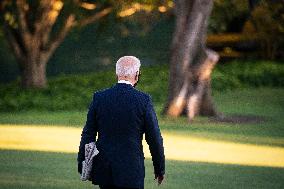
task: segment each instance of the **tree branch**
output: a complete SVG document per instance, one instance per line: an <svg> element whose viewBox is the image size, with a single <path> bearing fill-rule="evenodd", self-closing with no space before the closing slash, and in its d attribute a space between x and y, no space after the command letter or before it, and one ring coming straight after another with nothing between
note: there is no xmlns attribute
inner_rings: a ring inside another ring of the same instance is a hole
<svg viewBox="0 0 284 189"><path fill-rule="evenodd" d="M31 38L31 34L29 30L26 18L26 15L25 6L28 6L25 0L17 0L16 2L18 14L19 14L19 18L18 23L19 21L19 27L24 46L27 48Z"/></svg>
<svg viewBox="0 0 284 189"><path fill-rule="evenodd" d="M37 33L43 30L49 25L49 21L48 16L49 14L52 9L52 3L53 5L54 1L40 1L40 4L37 13L37 19L35 21L35 33Z"/></svg>
<svg viewBox="0 0 284 189"><path fill-rule="evenodd" d="M20 45L17 40L12 28L8 24L4 22L3 27L2 27L7 37L7 40L10 45L11 48L14 53L16 58L19 61L17 62L21 64L23 63L22 59L23 61L24 54L20 47Z"/></svg>
<svg viewBox="0 0 284 189"><path fill-rule="evenodd" d="M114 8L109 7L107 8L106 8L101 11L96 13L81 20L76 22L75 25L81 27L85 26L94 22L109 14L113 9Z"/></svg>
<svg viewBox="0 0 284 189"><path fill-rule="evenodd" d="M72 27L78 26L82 27L86 25L94 22L110 13L112 10L112 8L106 8L101 11L83 19L79 21L75 21L75 15L73 14L69 15L64 24L64 25L59 33L56 38L51 41L49 47L47 51L50 51L51 54L59 45L64 39L65 37Z"/></svg>
<svg viewBox="0 0 284 189"><path fill-rule="evenodd" d="M50 58L49 57L56 49L64 39L67 34L74 25L75 21L75 15L73 14L71 14L66 20L61 30L56 37L52 40L50 40L49 47L50 48L47 48L45 53L49 56L46 57Z"/></svg>
<svg viewBox="0 0 284 189"><path fill-rule="evenodd" d="M41 1L40 4L38 11L38 18L35 22L34 24L35 26L35 36L41 43L41 47L39 48L46 49L48 44L52 29L62 9L63 4L62 3L61 1L49 0L51 1ZM60 3L56 6L54 6L54 3Z"/></svg>

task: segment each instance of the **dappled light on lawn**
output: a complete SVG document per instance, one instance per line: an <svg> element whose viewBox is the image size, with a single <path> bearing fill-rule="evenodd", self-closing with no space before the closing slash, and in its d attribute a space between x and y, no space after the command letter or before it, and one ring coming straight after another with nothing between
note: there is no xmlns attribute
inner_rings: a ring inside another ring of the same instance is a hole
<svg viewBox="0 0 284 189"><path fill-rule="evenodd" d="M205 138L191 137L187 137L179 135L175 135L167 132L163 132L166 159L171 160L205 162L229 164L233 164L255 166L280 167L284 167L284 147L279 147L267 146L263 145L245 144L216 140L210 140ZM72 153L76 153L78 150L82 128L76 128L48 126L11 125L0 125L0 149L22 150L33 151L63 152ZM144 140L143 145L144 147L145 157L151 157L146 143Z"/></svg>
<svg viewBox="0 0 284 189"><path fill-rule="evenodd" d="M0 128L0 149L28 150L40 151L59 152L66 152L73 153L78 149L80 140L80 136L81 132L79 128L55 127L31 126L1 125Z"/></svg>

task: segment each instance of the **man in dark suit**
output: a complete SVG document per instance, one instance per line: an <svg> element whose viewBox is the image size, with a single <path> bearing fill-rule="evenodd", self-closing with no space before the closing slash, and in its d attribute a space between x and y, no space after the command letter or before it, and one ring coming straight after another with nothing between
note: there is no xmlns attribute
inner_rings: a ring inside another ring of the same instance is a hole
<svg viewBox="0 0 284 189"><path fill-rule="evenodd" d="M116 64L116 74L119 82L111 88L101 91L95 93L88 112L86 124L82 132L78 156L78 170L81 174L82 168L82 161L86 158L84 157L85 149L85 145L91 142L95 142L99 153L93 160L93 168L91 178L94 185L99 185L101 189L120 189L127 188L144 189L144 183L145 172L144 163L144 156L142 142L144 132L145 138L151 152L155 177L160 185L164 179L165 169L165 161L163 141L158 124L157 118L149 95L139 91L134 88L138 82L140 74L140 61L136 57L130 56L124 56L119 59Z"/></svg>

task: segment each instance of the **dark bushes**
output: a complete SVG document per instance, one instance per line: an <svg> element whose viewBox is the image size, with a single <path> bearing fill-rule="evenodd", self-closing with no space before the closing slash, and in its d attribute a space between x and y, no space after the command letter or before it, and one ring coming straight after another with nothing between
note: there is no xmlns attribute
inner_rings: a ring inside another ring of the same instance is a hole
<svg viewBox="0 0 284 189"><path fill-rule="evenodd" d="M9 111L40 110L56 111L63 110L86 110L92 98L93 92L113 85L116 81L114 70L82 75L64 75L53 78L49 78L49 86L47 89L39 90L24 90L19 88L17 82L9 83L11 84L0 85L0 111L4 112ZM214 91L227 90L231 90L250 87L284 87L284 65L273 62L242 62L238 61L217 65L212 77L212 86ZM165 102L167 94L168 67L165 65L158 65L149 67L142 68L141 80L138 86L139 89L151 94L155 102Z"/></svg>

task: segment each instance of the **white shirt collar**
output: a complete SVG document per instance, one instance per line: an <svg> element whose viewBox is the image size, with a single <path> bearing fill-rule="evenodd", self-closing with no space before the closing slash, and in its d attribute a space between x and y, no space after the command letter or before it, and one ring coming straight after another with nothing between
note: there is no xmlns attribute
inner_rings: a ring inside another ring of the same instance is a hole
<svg viewBox="0 0 284 189"><path fill-rule="evenodd" d="M126 80L119 80L118 83L122 83L129 84L132 86L133 86L132 83Z"/></svg>

